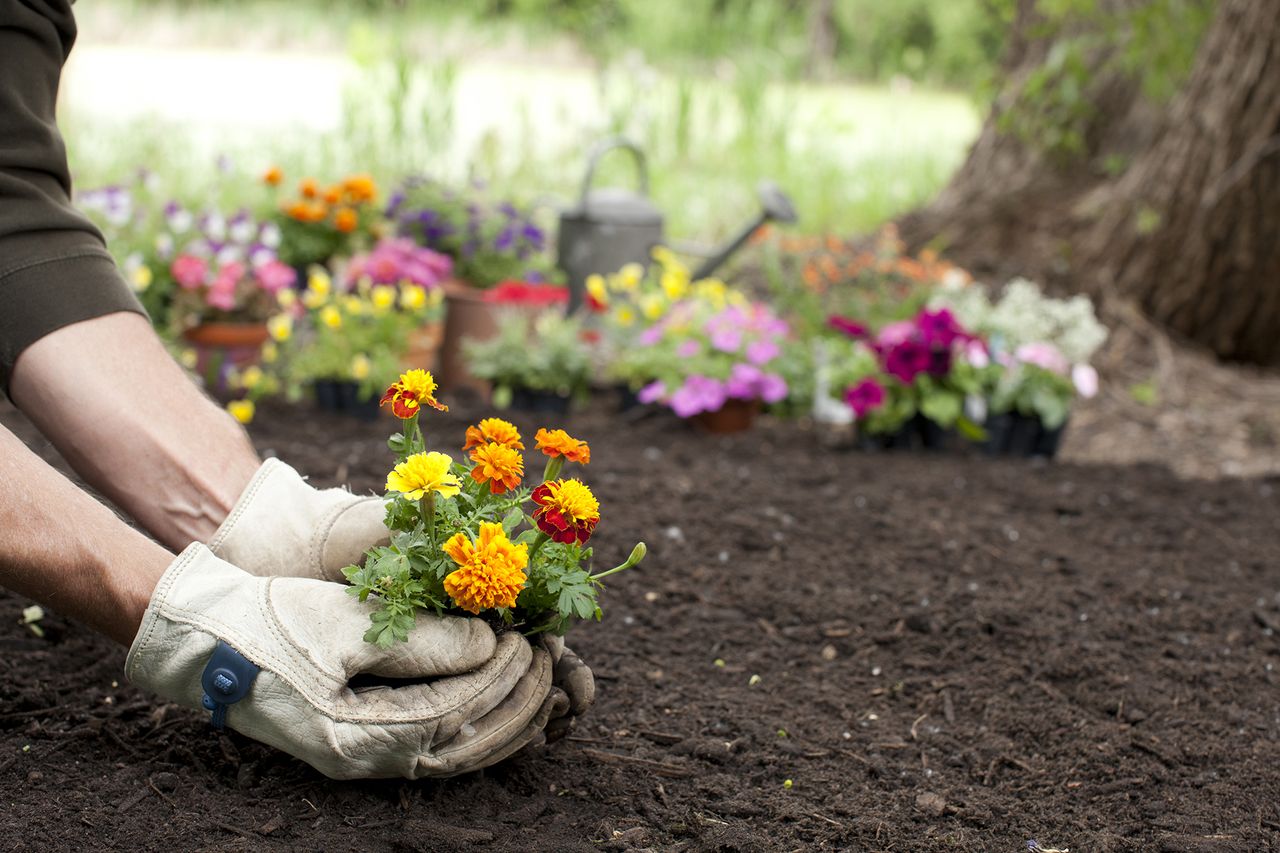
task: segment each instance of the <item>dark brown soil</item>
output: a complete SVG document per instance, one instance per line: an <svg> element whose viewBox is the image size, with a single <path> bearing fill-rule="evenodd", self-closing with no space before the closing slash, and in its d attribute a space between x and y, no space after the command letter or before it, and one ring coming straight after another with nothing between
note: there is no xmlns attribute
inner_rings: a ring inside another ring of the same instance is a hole
<svg viewBox="0 0 1280 853"><path fill-rule="evenodd" d="M798 425L767 422L745 436L711 438L661 418L631 424L596 410L566 424L594 447L589 475L606 511L596 538L606 564L644 537L652 554L640 571L619 577L606 594L604 623L579 627L570 641L598 673L599 703L567 742L480 774L444 782L334 783L279 752L209 729L204 715L161 704L121 682L123 650L51 614L43 641L16 623L23 600L0 593L0 847L11 849L203 849L580 851L597 850L1021 850L1029 838L1075 851L1260 851L1280 847L1280 530L1280 481L1181 482L1162 468L1087 467L969 458L831 452ZM359 424L299 411L275 411L253 427L256 441L324 484L349 480L358 490L375 488L384 472L387 423ZM470 409L432 421L441 447L456 444ZM11 412L1 419L30 436Z"/></svg>

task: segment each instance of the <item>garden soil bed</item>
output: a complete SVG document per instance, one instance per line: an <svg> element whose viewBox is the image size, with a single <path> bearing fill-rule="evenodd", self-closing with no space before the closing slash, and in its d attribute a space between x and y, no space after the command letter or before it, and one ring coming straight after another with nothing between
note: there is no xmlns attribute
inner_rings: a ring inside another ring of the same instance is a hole
<svg viewBox="0 0 1280 853"><path fill-rule="evenodd" d="M124 651L51 613L44 640L17 624L23 599L0 593L0 848L18 850L107 849L553 851L1025 850L1027 839L1075 851L1260 851L1280 845L1280 480L1183 481L1155 467L1093 467L954 456L874 454L826 451L804 427L765 420L752 433L712 438L661 417L627 423L601 410L570 417L565 426L591 442L595 461L586 471L605 508L596 539L603 565L619 560L638 537L652 546L644 567L610 583L603 624L579 626L570 641L598 673L599 701L568 741L485 772L449 781L338 783L237 734L214 734L205 715L166 705L122 682ZM344 481L363 492L379 487L389 458L381 442L390 426L269 408L252 428L256 443L326 485ZM428 427L437 447L457 446L473 407L460 406ZM32 433L10 409L0 419L28 438Z"/></svg>

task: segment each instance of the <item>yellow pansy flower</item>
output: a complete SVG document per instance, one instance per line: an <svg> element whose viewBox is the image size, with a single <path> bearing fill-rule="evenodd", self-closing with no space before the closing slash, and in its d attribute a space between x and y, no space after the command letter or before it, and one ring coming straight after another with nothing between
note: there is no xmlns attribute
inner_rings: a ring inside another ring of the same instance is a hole
<svg viewBox="0 0 1280 853"><path fill-rule="evenodd" d="M618 273L617 280L617 286L622 290L629 291L633 291L639 286L644 274L644 269L639 263L629 263L621 268Z"/></svg>
<svg viewBox="0 0 1280 853"><path fill-rule="evenodd" d="M268 332L275 341L280 342L287 341L291 336L293 328L293 320L291 316L287 314L280 314L269 318L267 322Z"/></svg>
<svg viewBox="0 0 1280 853"><path fill-rule="evenodd" d="M665 310L665 303L662 297L656 294L646 294L640 301L641 310L646 319L651 320L655 320L661 317Z"/></svg>
<svg viewBox="0 0 1280 853"><path fill-rule="evenodd" d="M425 306L427 299L427 295L425 289L416 285L408 285L403 288L400 295L400 303L401 307L407 310L414 311L420 310Z"/></svg>
<svg viewBox="0 0 1280 853"><path fill-rule="evenodd" d="M136 292L143 292L147 290L153 281L153 273L149 266L142 264L132 271L131 281L133 288Z"/></svg>
<svg viewBox="0 0 1280 853"><path fill-rule="evenodd" d="M280 307L286 309L292 308L297 301L297 292L291 288L285 288L277 293L276 298Z"/></svg>
<svg viewBox="0 0 1280 853"><path fill-rule="evenodd" d="M279 357L279 349L275 342L269 341L261 347L261 357L264 363L271 364L275 363Z"/></svg>
<svg viewBox="0 0 1280 853"><path fill-rule="evenodd" d="M375 310L380 311L385 311L391 308L395 305L397 293L394 287L383 285L377 285L372 288L371 293L371 301Z"/></svg>
<svg viewBox="0 0 1280 853"><path fill-rule="evenodd" d="M660 284L668 299L675 301L684 297L688 290L689 281L687 275L676 271L664 271L660 278Z"/></svg>
<svg viewBox="0 0 1280 853"><path fill-rule="evenodd" d="M369 375L371 367L371 363L367 356L358 353L353 359L350 366L350 372L353 379L359 381L366 379Z"/></svg>
<svg viewBox="0 0 1280 853"><path fill-rule="evenodd" d="M585 286L588 293L596 303L602 306L607 306L609 303L609 296L604 277L598 274L593 274L588 276L585 282Z"/></svg>
<svg viewBox="0 0 1280 853"><path fill-rule="evenodd" d="M334 306L330 305L323 308L318 317L322 323L329 328L334 329L342 328L343 322L341 312Z"/></svg>
<svg viewBox="0 0 1280 853"><path fill-rule="evenodd" d="M621 326L628 327L634 324L636 320L636 316L634 310L628 306L622 306L615 312L615 320Z"/></svg>
<svg viewBox="0 0 1280 853"><path fill-rule="evenodd" d="M252 390L258 387L262 382L264 378L264 373L257 365L251 365L243 371L239 378L239 383L244 389Z"/></svg>
<svg viewBox="0 0 1280 853"><path fill-rule="evenodd" d="M255 413L255 405L253 401L248 399L234 400L227 403L226 408L235 420L242 424L248 424L253 420Z"/></svg>
<svg viewBox="0 0 1280 853"><path fill-rule="evenodd" d="M179 360L182 365L189 370L194 370L198 365L198 353L193 349L183 349L179 355Z"/></svg>

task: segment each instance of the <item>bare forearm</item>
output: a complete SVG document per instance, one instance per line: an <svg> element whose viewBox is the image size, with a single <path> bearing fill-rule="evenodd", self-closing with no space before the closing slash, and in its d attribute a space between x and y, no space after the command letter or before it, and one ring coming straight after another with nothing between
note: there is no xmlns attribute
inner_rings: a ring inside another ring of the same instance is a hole
<svg viewBox="0 0 1280 853"><path fill-rule="evenodd" d="M52 607L127 645L133 638L157 580L174 556L124 523L108 509L43 462L7 430L0 429L0 584Z"/></svg>
<svg viewBox="0 0 1280 853"><path fill-rule="evenodd" d="M259 460L242 428L192 384L169 356L144 317L120 313L65 327L32 344L18 359L13 374L11 393L14 401L86 481L141 524L162 543L177 552L193 541L209 540L259 466Z"/></svg>

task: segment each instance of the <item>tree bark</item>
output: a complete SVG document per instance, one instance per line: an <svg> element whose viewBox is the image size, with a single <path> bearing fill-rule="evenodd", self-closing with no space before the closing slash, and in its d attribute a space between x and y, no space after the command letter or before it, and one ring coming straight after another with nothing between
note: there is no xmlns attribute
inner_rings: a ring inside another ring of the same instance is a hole
<svg viewBox="0 0 1280 853"><path fill-rule="evenodd" d="M1013 109L1028 74L1042 63L1049 45L1026 35L1035 19L1034 0L1020 0L1014 35L1006 59L1006 84L965 164L935 202L902 220L902 233L913 246L934 242L980 274L1029 275L1066 289L1134 300L1152 317L1177 333L1206 345L1223 358L1280 364L1280 12L1274 0L1221 0L1186 85L1165 109L1146 103L1134 77L1116 72L1103 53L1089 60L1097 71L1088 94L1095 108L1086 133L1084 155L1070 162L1059 161L997 128L1003 110ZM1120 179L1107 177L1103 162L1130 162Z"/></svg>

